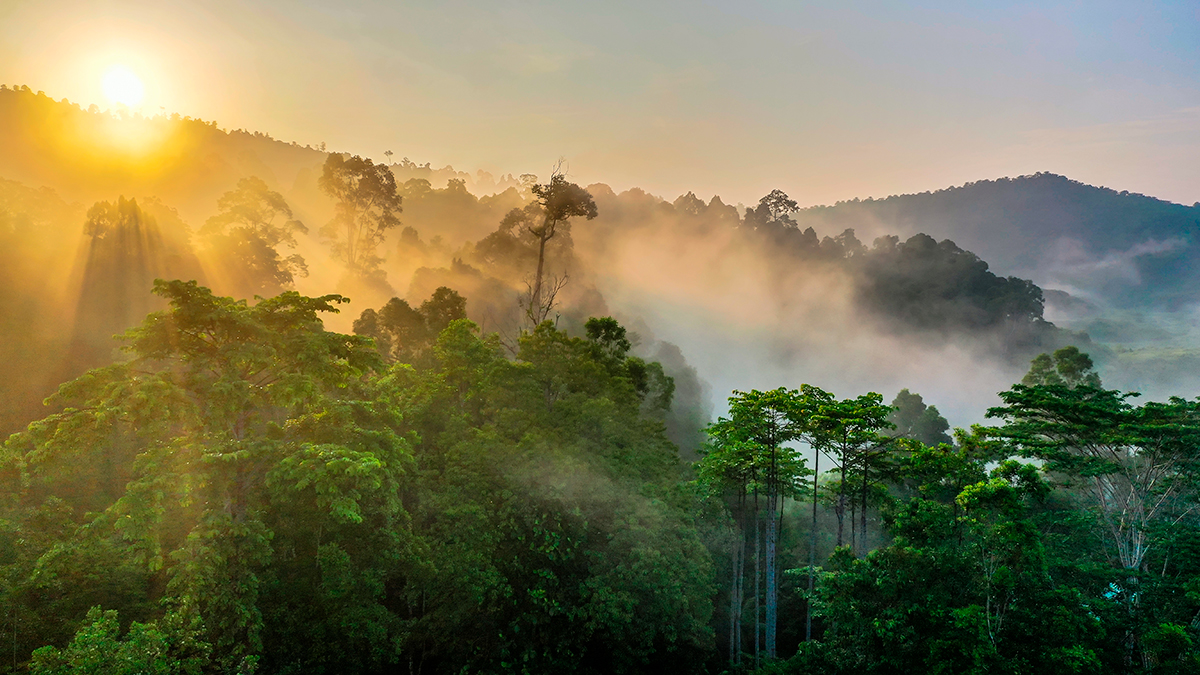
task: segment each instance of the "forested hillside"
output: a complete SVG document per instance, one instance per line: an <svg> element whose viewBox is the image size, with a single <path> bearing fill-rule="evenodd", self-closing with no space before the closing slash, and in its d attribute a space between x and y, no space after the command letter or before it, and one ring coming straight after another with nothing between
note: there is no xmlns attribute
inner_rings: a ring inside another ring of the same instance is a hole
<svg viewBox="0 0 1200 675"><path fill-rule="evenodd" d="M538 260L555 288L554 309L544 315L577 327L589 316L613 314L635 328L638 354L662 360L674 378L691 427L714 403L701 378L675 343L682 335L660 336L662 318L639 304L651 299L697 309L697 316L721 315L735 285L750 302L737 302L741 310L765 303L753 316L726 324L796 336L788 350L829 354L826 337L850 331L866 342L881 334L907 335L916 349L936 352L967 339L1001 384L1036 352L1085 338L1062 335L1042 320L1042 298L1029 282L994 275L985 262L949 241L883 239L861 243L851 231L816 232L796 226L794 205L769 196L743 216L715 196L706 203L689 193L670 203L635 188L618 194L603 184L587 186L597 205L597 216L540 243L529 229L537 176L491 178L422 166L405 159L385 169L395 188L394 219L363 235L368 259L345 258L333 223L346 199L322 187L326 153L270 139L265 133L223 132L215 124L173 117L122 117L78 108L23 89L0 89L1 133L11 151L0 157L0 216L12 293L0 313L13 327L5 349L16 375L0 385L4 431L12 431L41 413L40 401L62 380L110 360L117 343L110 339L156 305L148 290L154 277L196 279L222 294L243 298L273 295L288 287L315 295L336 291L351 297L353 305L330 326L348 332L361 311L380 308L395 297L417 306L443 285L465 296L467 317L513 341L525 316L521 303ZM834 349L832 361L870 362L874 357ZM676 440L683 442L682 420L668 420ZM898 372L892 386L911 384ZM671 279L644 277L657 271Z"/></svg>
<svg viewBox="0 0 1200 675"><path fill-rule="evenodd" d="M590 318L576 338L545 322L519 336L515 352L456 313L464 303L437 299L417 312L428 322L448 320L436 338L410 341L409 359L381 351L379 340L324 331L318 317L345 302L339 295L310 298L290 292L248 306L189 282L157 282L155 291L169 306L126 335L129 359L88 372L55 395L63 410L8 438L0 454L0 571L12 658L0 664L5 673L170 673L597 672L910 672L1185 673L1200 667L1196 640L1199 523L1195 520L1200 404L1181 399L1135 406L1127 394L1103 389L1088 357L1072 347L1038 358L1023 383L1003 392L994 427L959 431L951 444L938 410L906 390L890 406L875 392L842 400L816 386L733 393L729 416L710 425L703 458L689 468L663 431L674 387L659 365L631 356L627 331L611 318Z"/></svg>
<svg viewBox="0 0 1200 675"><path fill-rule="evenodd" d="M0 89L0 134L14 149L0 163L0 605L0 673L709 673L1182 673L1200 670L1200 406L1193 390L1148 402L1108 377L1118 351L1046 321L1044 290L925 229L872 232L873 223L802 209L781 189L742 209L687 193L670 202L640 190L575 184L561 163L542 176L490 178L291 145L189 119L116 117L17 89ZM946 416L984 420L989 424L954 430Z"/></svg>
<svg viewBox="0 0 1200 675"><path fill-rule="evenodd" d="M937 191L844 202L801 210L795 217L800 225L824 229L856 227L875 234L909 235L923 232L938 238L950 237L1007 272L1033 278L1037 283L1082 294L1090 301L1127 307L1151 304L1168 309L1193 304L1200 282L1200 205L1179 205L1144 195L1087 185L1059 175L1041 173L1036 175L980 181Z"/></svg>

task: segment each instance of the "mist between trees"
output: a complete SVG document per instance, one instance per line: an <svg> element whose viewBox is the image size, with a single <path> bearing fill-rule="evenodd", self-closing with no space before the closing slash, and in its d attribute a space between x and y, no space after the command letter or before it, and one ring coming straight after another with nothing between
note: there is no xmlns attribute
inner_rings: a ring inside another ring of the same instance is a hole
<svg viewBox="0 0 1200 675"><path fill-rule="evenodd" d="M675 384L659 364L633 356L627 330L612 318L589 318L578 337L544 322L518 334L515 349L461 316L465 301L447 288L410 312L404 352L379 339L325 331L319 317L345 303L343 296L306 297L291 291L251 304L214 295L194 282L158 280L154 292L169 305L124 335L127 358L65 383L51 401L61 410L9 437L0 456L0 566L11 656L5 671L41 673L414 672L908 672L948 668L956 672L1191 672L1200 661L1192 636L1200 608L1195 487L1200 468L1200 401L1131 404L1130 395L1103 389L1088 357L1072 347L1040 357L990 414L1001 424L956 431L918 395L904 390L889 407L876 393L841 399L815 386L733 393L729 415L708 426L700 460L685 463L665 432ZM798 442L814 451L812 463L798 454Z"/></svg>
<svg viewBox="0 0 1200 675"><path fill-rule="evenodd" d="M644 192L573 183L568 166L490 181L494 193L476 197L461 173L300 148L190 120L122 120L112 123L160 130L181 147L271 149L249 164L222 160L206 173L180 149L153 181L140 178L130 157L122 189L93 200L89 173L107 165L101 152L63 172L58 191L0 179L0 325L4 338L0 465L1 672L69 673L682 672L1192 672L1197 666L1196 451L1200 428L1195 401L1140 402L1130 393L1105 389L1088 354L1106 349L1044 320L1044 292L1031 281L994 274L982 259L945 238L883 235L863 243L851 228L817 234L788 195L777 189L749 208L686 194L669 202ZM44 126L101 124L96 115L24 93L16 112L45 111ZM947 417L980 421L990 405L991 425L951 431ZM46 165L29 161L22 175L46 185ZM28 161L34 149L20 145L8 163Z"/></svg>

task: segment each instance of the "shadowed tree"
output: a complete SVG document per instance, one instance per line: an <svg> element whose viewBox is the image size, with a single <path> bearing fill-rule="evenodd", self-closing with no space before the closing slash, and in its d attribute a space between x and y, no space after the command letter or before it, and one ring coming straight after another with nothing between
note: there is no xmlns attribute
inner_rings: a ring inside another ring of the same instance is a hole
<svg viewBox="0 0 1200 675"><path fill-rule="evenodd" d="M552 290L548 291L544 284L545 258L546 244L561 231L569 227L569 220L573 217L584 217L589 220L597 217L597 208L591 195L583 188L567 180L563 174L556 168L547 184L532 184L530 189L536 201L524 209L515 209L505 216L501 229L519 228L533 237L538 243L538 257L536 271L529 294L527 311L531 324L537 325L548 316L553 305L553 297L565 282L565 278L555 282Z"/></svg>
<svg viewBox="0 0 1200 675"><path fill-rule="evenodd" d="M350 273L367 277L382 277L383 273L379 267L383 260L375 253L388 230L400 224L399 216L402 198L398 193L394 175L385 165L376 165L368 158L354 156L347 158L340 154L329 154L318 182L320 189L336 201L334 218L320 230L320 234L329 240L333 256L344 263Z"/></svg>
<svg viewBox="0 0 1200 675"><path fill-rule="evenodd" d="M1032 360L1030 371L1021 379L1024 386L1051 385L1064 386L1072 388L1082 386L1098 388L1102 386L1099 374L1095 371L1093 362L1087 354L1082 352L1076 346L1068 346L1057 350L1051 355L1044 352Z"/></svg>
<svg viewBox="0 0 1200 675"><path fill-rule="evenodd" d="M895 425L894 435L920 441L926 445L933 446L944 443L949 444L952 440L948 433L949 423L939 412L935 406L927 406L920 395L912 393L907 389L902 389L891 404L893 411L888 417L888 421Z"/></svg>
<svg viewBox="0 0 1200 675"><path fill-rule="evenodd" d="M307 276L308 270L304 258L296 253L281 259L276 248L282 244L294 249L297 245L295 235L309 232L305 225L294 218L291 209L281 194L272 190L257 176L240 179L236 189L225 193L218 201L219 213L208 219L198 234L207 239L228 282L239 296L264 296L274 295L291 286L296 276Z"/></svg>
<svg viewBox="0 0 1200 675"><path fill-rule="evenodd" d="M872 392L853 399L830 402L822 402L812 411L809 419L813 429L811 436L814 447L835 456L839 464L840 481L838 498L834 509L838 524L836 545L840 547L844 541L844 518L848 505L848 490L851 473L866 462L868 457L889 441L881 433L892 426L888 419L892 409L882 403L882 396Z"/></svg>
<svg viewBox="0 0 1200 675"><path fill-rule="evenodd" d="M414 363L421 360L434 340L452 321L465 318L466 299L454 290L440 286L419 308L414 309L403 299L393 298L379 310L367 309L353 322L353 330L355 334L373 338L377 349L384 358L391 362Z"/></svg>
<svg viewBox="0 0 1200 675"><path fill-rule="evenodd" d="M777 189L772 191L761 199L757 207L752 207L746 211L745 222L747 226L757 231L770 232L776 232L796 229L798 224L789 216L798 210L798 204L782 191Z"/></svg>
<svg viewBox="0 0 1200 675"><path fill-rule="evenodd" d="M88 210L84 231L88 239L86 264L77 309L69 360L82 366L92 366L104 362L117 345L112 336L132 326L158 305L150 293L154 279L163 272L164 244L157 222L142 209L135 200L122 197L115 202L98 202Z"/></svg>

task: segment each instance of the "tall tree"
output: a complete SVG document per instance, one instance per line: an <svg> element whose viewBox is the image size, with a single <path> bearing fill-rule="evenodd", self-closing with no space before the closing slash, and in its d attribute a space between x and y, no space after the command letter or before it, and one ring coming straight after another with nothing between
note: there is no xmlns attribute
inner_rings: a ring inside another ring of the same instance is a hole
<svg viewBox="0 0 1200 675"><path fill-rule="evenodd" d="M263 651L267 623L262 602L273 585L263 574L279 551L285 560L306 556L302 569L315 569L322 556L345 553L350 568L373 556L395 557L405 534L380 527L355 529L351 524L400 518L397 481L408 455L403 440L380 426L377 415L351 400L362 377L380 364L366 339L323 331L319 316L345 300L339 296L306 298L292 292L251 305L214 295L194 282L157 282L154 290L170 302L170 309L153 315L127 336L132 360L97 370L62 387L58 399L69 407L9 442L30 450L26 479L33 497L53 495L75 501L83 492L70 489L77 463L94 464L125 486L99 503L77 502L77 515L88 533L69 542L74 556L47 551L40 562L64 573L73 556L87 558L111 551L128 573L151 581L145 602L167 600L175 612L188 616L198 611L218 672L252 667ZM377 597L366 589L331 612L357 611L356 603L372 604ZM331 533L313 543L313 531Z"/></svg>
<svg viewBox="0 0 1200 675"><path fill-rule="evenodd" d="M828 451L828 445L823 437L822 426L814 421L819 419L822 410L832 406L835 402L833 395L815 386L803 384L801 390L803 412L808 421L805 437L813 451L814 463L812 474L810 539L810 552L807 583L805 642L812 641L812 605L814 597L817 548L818 498L821 454Z"/></svg>
<svg viewBox="0 0 1200 675"><path fill-rule="evenodd" d="M837 470L840 474L838 499L835 505L835 513L838 523L836 545L840 547L844 541L844 520L849 503L848 490L853 471L864 464L866 453L886 444L889 440L881 433L892 426L887 420L892 408L883 404L882 395L872 392L852 399L822 403L811 411L809 421L813 428L812 439L816 447L835 456L838 463Z"/></svg>
<svg viewBox="0 0 1200 675"><path fill-rule="evenodd" d="M336 201L334 218L320 230L320 234L329 240L334 257L346 264L348 271L363 276L372 276L381 274L378 268L382 260L375 252L388 230L400 224L401 201L392 172L385 165L376 165L368 158L353 156L348 158L334 152L327 159L318 182L320 188Z"/></svg>
<svg viewBox="0 0 1200 675"><path fill-rule="evenodd" d="M257 295L264 296L274 295L291 286L296 276L308 276L307 264L301 255L293 254L281 259L277 250L281 244L294 249L297 245L296 235L308 232L307 226L293 217L293 212L282 195L270 189L262 179L251 176L239 180L236 189L227 192L218 199L218 213L208 219L198 234L208 240L229 283L237 294L247 296Z"/></svg>
<svg viewBox="0 0 1200 675"><path fill-rule="evenodd" d="M788 230L796 230L797 224L789 215L798 211L798 204L782 191L775 189L760 199L758 206L747 210L745 221L747 226L757 231L776 234Z"/></svg>
<svg viewBox="0 0 1200 675"><path fill-rule="evenodd" d="M116 202L99 201L88 210L84 231L87 238L86 264L77 305L69 360L73 365L71 376L81 371L74 368L95 366L109 361L111 353L118 347L113 336L133 326L152 309L160 306L151 293L154 279L163 274L168 251L158 221L134 200L121 197Z"/></svg>
<svg viewBox="0 0 1200 675"><path fill-rule="evenodd" d="M567 180L565 175L557 168L552 174L549 183L532 185L531 190L540 211L522 226L538 240L538 262L530 294L528 311L531 322L536 325L546 318L552 308L547 305L544 285L545 257L546 244L563 228L569 227L569 220L574 217L583 217L590 220L597 216L597 208L591 195L583 188Z"/></svg>
<svg viewBox="0 0 1200 675"><path fill-rule="evenodd" d="M705 489L708 496L722 500L731 514L733 534L730 555L730 578L728 648L729 665L738 666L742 664L743 642L742 631L744 607L745 551L747 545L748 507L747 497L756 478L756 445L749 442L728 428L715 428L710 425L708 442L696 467L698 481Z"/></svg>
<svg viewBox="0 0 1200 675"><path fill-rule="evenodd" d="M1000 396L1005 405L988 410L988 416L1003 419L1007 423L993 432L1013 442L1021 453L1046 462L1046 470L1067 476L1088 493L1120 569L1145 572L1145 560L1155 544L1156 524L1171 521L1193 510L1197 479L1200 475L1200 402L1174 398L1165 403L1150 402L1134 408L1127 400L1137 395L1087 386L1043 385L1034 386L1017 385Z"/></svg>
<svg viewBox="0 0 1200 675"><path fill-rule="evenodd" d="M738 478L749 469L752 480L750 485L756 497L760 491L766 493L767 501L764 523L759 524L760 515L756 499L753 515L756 532L755 555L756 565L761 554L765 564L765 591L764 595L765 623L763 634L765 659L774 659L777 655L778 591L777 553L779 514L783 499L796 494L802 477L806 475L805 462L788 444L799 440L806 430L798 391L780 388L766 392L735 392L729 399L730 409L729 418L722 418L710 426L710 435L717 439L718 447L729 448L712 459L720 468L708 475ZM760 550L757 534L761 525L764 541ZM758 613L756 609L756 639L758 634ZM755 592L758 598L757 570Z"/></svg>

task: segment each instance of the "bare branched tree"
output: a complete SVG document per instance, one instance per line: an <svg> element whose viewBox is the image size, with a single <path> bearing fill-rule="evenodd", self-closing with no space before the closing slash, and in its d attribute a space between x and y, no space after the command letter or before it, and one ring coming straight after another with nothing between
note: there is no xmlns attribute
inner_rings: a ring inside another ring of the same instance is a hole
<svg viewBox="0 0 1200 675"><path fill-rule="evenodd" d="M569 281L569 276L565 273L561 275L552 275L540 282L536 279L526 279L526 290L519 299L520 306L529 322L529 327L535 327L548 318L556 305L557 296Z"/></svg>

